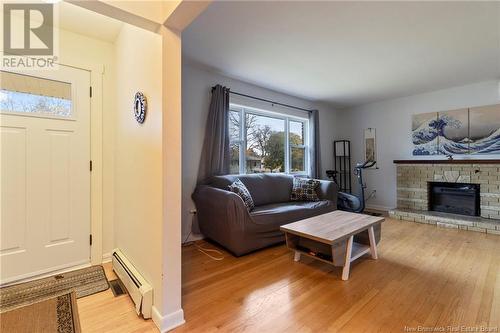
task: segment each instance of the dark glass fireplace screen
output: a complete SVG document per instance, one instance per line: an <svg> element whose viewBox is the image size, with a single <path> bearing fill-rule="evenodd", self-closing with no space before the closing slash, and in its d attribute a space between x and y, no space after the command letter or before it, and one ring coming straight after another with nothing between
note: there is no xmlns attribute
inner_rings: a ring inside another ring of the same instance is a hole
<svg viewBox="0 0 500 333"><path fill-rule="evenodd" d="M429 182L429 210L434 211L473 216L480 216L480 185L478 184L452 183L442 182Z"/></svg>

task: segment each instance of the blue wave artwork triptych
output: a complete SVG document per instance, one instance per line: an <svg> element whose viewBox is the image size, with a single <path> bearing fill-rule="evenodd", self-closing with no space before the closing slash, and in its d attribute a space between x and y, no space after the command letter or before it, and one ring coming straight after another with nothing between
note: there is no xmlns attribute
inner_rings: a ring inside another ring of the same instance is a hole
<svg viewBox="0 0 500 333"><path fill-rule="evenodd" d="M433 112L413 115L412 120L412 139L414 146L413 155L417 156L422 155L450 155L473 154L500 154L500 104L487 106L470 108L441 112Z"/></svg>

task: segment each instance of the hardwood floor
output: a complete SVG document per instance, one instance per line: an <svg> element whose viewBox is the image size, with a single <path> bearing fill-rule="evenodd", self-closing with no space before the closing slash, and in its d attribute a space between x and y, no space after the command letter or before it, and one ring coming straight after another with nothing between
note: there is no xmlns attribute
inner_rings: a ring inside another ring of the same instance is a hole
<svg viewBox="0 0 500 333"><path fill-rule="evenodd" d="M82 333L145 333L152 332L157 333L159 332L152 320L145 320L137 316L134 305L128 295L121 295L115 298L110 288L108 290L93 295L78 299L77 303ZM113 271L110 263L103 264L108 280L117 279Z"/></svg>
<svg viewBox="0 0 500 333"><path fill-rule="evenodd" d="M341 281L341 269L307 258L294 263L293 254L282 245L239 258L226 254L223 261L215 261L202 254L193 245L183 248L183 307L187 323L173 332L404 332L405 328L461 326L497 328L500 332L500 237L467 231L437 228L433 226L388 219L383 225L382 238L378 249L379 259L375 261L367 256L353 263L349 280ZM156 330L152 322L138 319L128 298L114 298L109 291L78 300L83 332L148 332ZM201 240L199 246L214 247Z"/></svg>
<svg viewBox="0 0 500 333"><path fill-rule="evenodd" d="M461 325L470 326L478 325L500 327L500 236L444 229L427 225L389 220L383 226L382 240L379 245L379 260L364 259L353 263L349 281L340 281L341 269L319 262L305 259L297 263L293 261L293 254L283 246L273 248L240 258L228 256L222 261L214 261L203 255L193 246L185 248L183 262L183 306L187 323L175 332L203 331L276 332L321 332L325 331L354 332L402 332L404 327Z"/></svg>

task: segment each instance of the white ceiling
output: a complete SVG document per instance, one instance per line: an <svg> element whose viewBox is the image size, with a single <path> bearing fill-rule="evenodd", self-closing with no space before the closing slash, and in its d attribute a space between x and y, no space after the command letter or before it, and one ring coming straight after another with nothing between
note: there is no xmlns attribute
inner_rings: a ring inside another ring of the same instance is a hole
<svg viewBox="0 0 500 333"><path fill-rule="evenodd" d="M338 106L349 106L487 80L500 78L500 2L271 2L231 2L221 1L212 3L183 33L183 53L187 58L230 76L268 88L308 99L328 102Z"/></svg>
<svg viewBox="0 0 500 333"><path fill-rule="evenodd" d="M123 22L97 13L67 2L55 2L55 0L47 0L44 2L54 2L56 19L55 17L54 26L62 29L107 42L114 43L123 25ZM35 11L34 14L29 18L34 22L42 23L43 17ZM11 14L15 17L19 17L23 15L21 11ZM0 15L3 15L3 7L0 6Z"/></svg>
<svg viewBox="0 0 500 333"><path fill-rule="evenodd" d="M104 41L113 43L121 30L123 24L122 22L66 2L60 2L55 5L58 7L59 20L58 25L62 29Z"/></svg>

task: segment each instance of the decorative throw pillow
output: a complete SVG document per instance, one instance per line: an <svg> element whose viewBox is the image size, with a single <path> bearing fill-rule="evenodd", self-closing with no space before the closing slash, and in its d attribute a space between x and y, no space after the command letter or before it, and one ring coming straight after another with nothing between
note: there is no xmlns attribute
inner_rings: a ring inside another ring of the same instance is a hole
<svg viewBox="0 0 500 333"><path fill-rule="evenodd" d="M247 188L244 184L240 179L236 179L232 184L228 186L229 190L235 193L242 198L243 201L248 210L251 211L254 207L254 203L251 195Z"/></svg>
<svg viewBox="0 0 500 333"><path fill-rule="evenodd" d="M319 201L319 198L317 194L316 190L320 183L318 180L303 178L293 178L293 186L291 194L291 201Z"/></svg>

